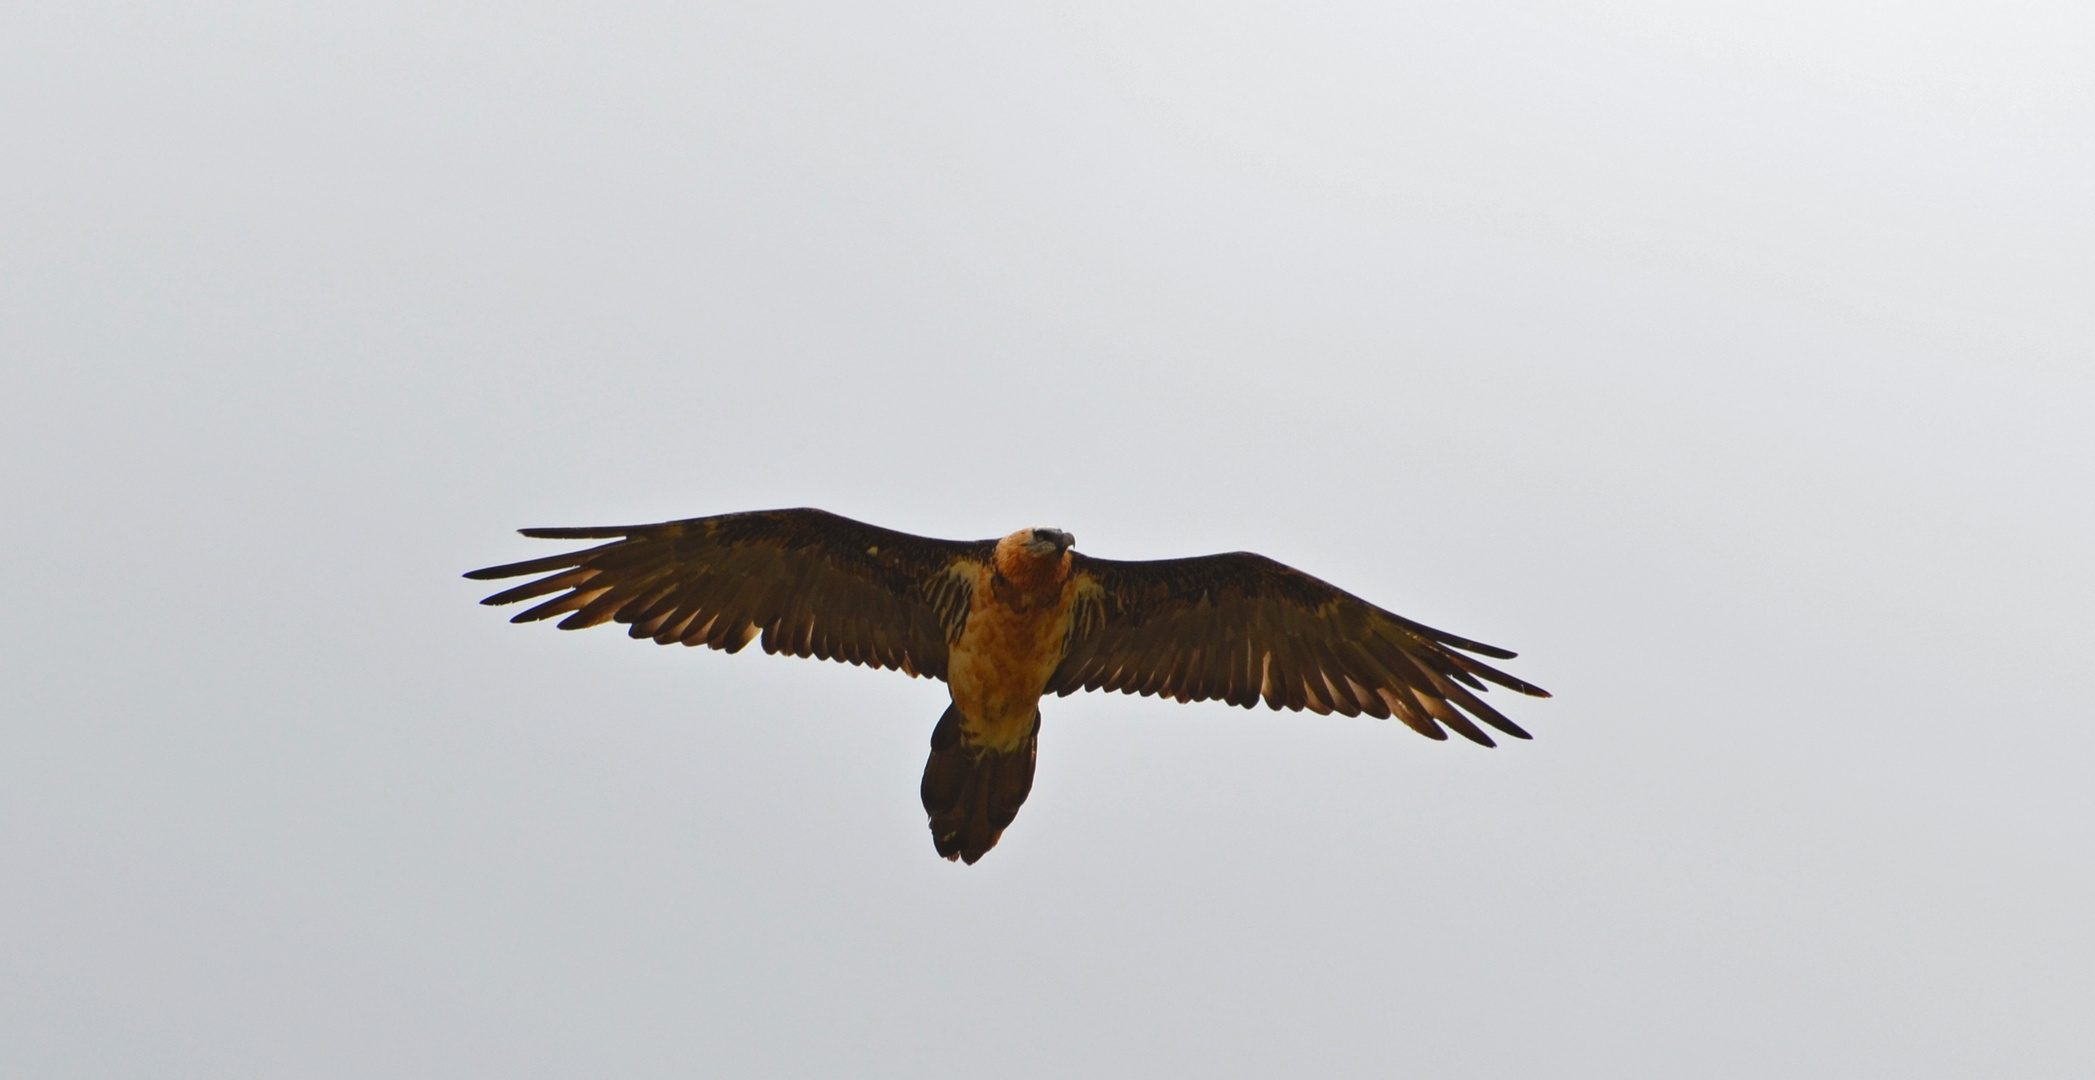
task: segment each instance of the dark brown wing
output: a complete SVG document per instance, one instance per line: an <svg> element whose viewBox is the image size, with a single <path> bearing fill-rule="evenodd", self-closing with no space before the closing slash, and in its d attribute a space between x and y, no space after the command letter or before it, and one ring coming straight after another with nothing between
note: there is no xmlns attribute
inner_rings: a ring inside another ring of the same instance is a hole
<svg viewBox="0 0 2095 1080"><path fill-rule="evenodd" d="M477 570L464 576L478 580L545 574L536 580L490 596L482 602L494 606L557 593L511 620L524 623L566 614L559 627L573 630L613 620L630 625L630 637L737 651L760 634L765 652L845 661L945 679L948 644L957 639L969 607L974 569L991 556L995 541L965 542L931 539L883 529L813 508L739 513L638 526L523 529L525 536L559 539L621 538L587 550Z"/></svg>
<svg viewBox="0 0 2095 1080"><path fill-rule="evenodd" d="M1485 681L1542 698L1548 693L1466 656L1463 652L1510 659L1514 653L1454 636L1399 617L1312 576L1257 554L1240 552L1185 559L1129 562L1077 556L1072 572L1080 576L1065 656L1047 690L1065 696L1078 690L1115 690L1191 701L1217 699L1250 709L1262 699L1272 708L1398 718L1424 736L1445 740L1440 723L1485 746L1494 743L1469 717L1518 738L1529 735L1477 697Z"/></svg>

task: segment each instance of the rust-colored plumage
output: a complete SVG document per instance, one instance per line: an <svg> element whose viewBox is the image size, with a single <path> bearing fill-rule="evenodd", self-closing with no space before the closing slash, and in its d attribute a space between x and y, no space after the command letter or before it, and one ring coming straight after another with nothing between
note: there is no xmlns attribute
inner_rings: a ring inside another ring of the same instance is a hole
<svg viewBox="0 0 2095 1080"><path fill-rule="evenodd" d="M562 630L618 621L636 638L737 651L755 639L768 651L889 668L948 682L952 702L933 732L921 793L938 853L972 864L993 847L1031 790L1043 695L1098 689L1199 701L1397 719L1426 737L1445 740L1442 725L1484 746L1494 743L1477 722L1518 739L1529 735L1477 696L1490 683L1541 698L1548 693L1464 654L1510 659L1515 654L1413 623L1279 562L1246 552L1140 563L1098 559L1072 551L1073 537L1052 529L1027 529L995 541L947 541L908 535L810 508L722 515L637 526L521 530L528 537L611 540L585 550L472 571L473 580L544 575L483 600L496 605L549 597L512 619L518 623L560 617Z"/></svg>

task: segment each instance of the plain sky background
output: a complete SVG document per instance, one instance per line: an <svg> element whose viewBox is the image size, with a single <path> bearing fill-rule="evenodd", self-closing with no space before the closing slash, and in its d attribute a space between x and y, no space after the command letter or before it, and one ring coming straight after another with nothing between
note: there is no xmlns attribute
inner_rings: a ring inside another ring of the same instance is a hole
<svg viewBox="0 0 2095 1080"><path fill-rule="evenodd" d="M2095 573L2095 8L2083 3L1716 2L1261 4L352 3L119 5L31 0L0 12L0 550L11 573L0 651L0 1075L29 1078L1339 1075L1450 1078L2085 1077L2095 1074ZM460 571L557 549L509 531L802 505L960 539L1052 524L1110 558L1259 550L1418 620L1522 651L1507 667L1558 697L1496 701L1538 738L1493 749L1426 742L1393 723L1095 695L1048 702L1035 793L999 848L972 869L935 858L916 794L941 685L861 669L508 626Z"/></svg>

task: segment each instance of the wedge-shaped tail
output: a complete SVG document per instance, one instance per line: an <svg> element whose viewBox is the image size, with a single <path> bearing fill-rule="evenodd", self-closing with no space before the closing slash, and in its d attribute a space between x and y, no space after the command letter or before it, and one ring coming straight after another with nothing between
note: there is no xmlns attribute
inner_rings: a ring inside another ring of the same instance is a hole
<svg viewBox="0 0 2095 1080"><path fill-rule="evenodd" d="M932 733L930 753L921 785L921 796L936 849L943 858L973 864L995 845L1030 793L1034 777L1040 719L1038 713L1023 747L1005 752L971 744L963 737L959 708L949 705Z"/></svg>

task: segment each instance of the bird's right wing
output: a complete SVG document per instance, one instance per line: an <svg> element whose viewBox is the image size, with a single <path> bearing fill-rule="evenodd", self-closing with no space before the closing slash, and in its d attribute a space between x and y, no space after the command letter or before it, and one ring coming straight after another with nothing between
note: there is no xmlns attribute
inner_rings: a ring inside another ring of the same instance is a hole
<svg viewBox="0 0 2095 1080"><path fill-rule="evenodd" d="M609 621L630 624L629 636L735 652L760 635L766 652L844 661L945 679L948 643L957 640L968 614L975 571L992 556L994 541L965 542L931 539L872 526L823 511L806 508L729 514L636 526L523 529L525 536L558 539L617 539L599 547L478 570L464 576L480 580L544 574L538 579L485 598L483 604L500 605L557 593L511 620L522 623L566 615L559 628L577 629Z"/></svg>

